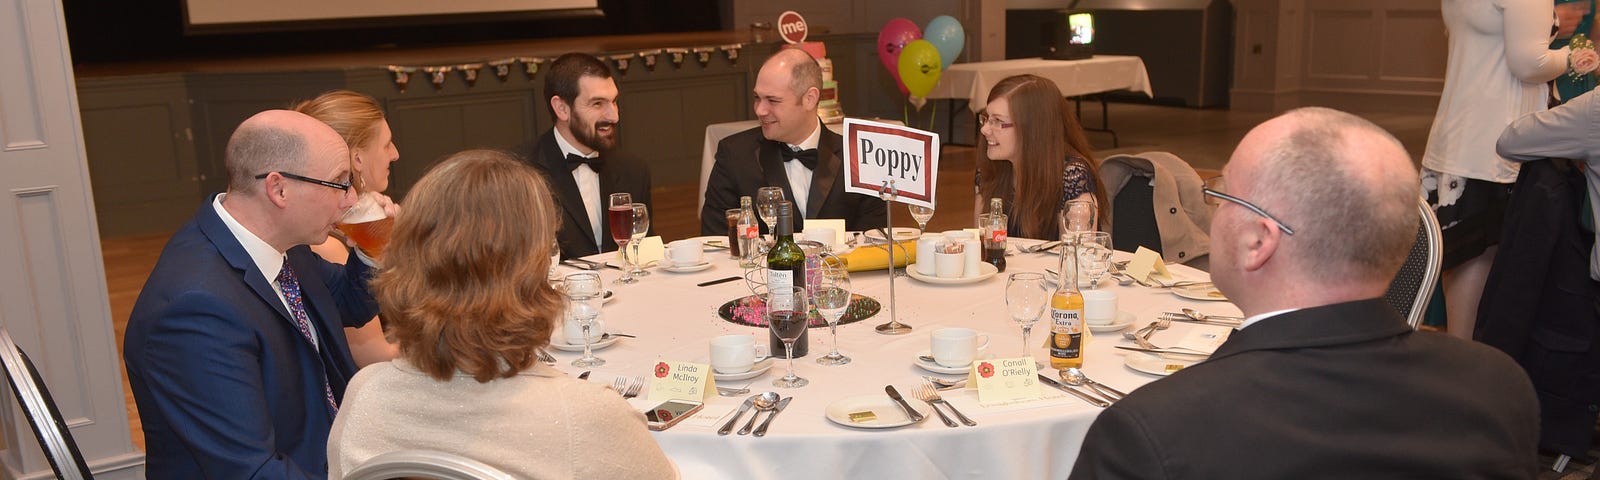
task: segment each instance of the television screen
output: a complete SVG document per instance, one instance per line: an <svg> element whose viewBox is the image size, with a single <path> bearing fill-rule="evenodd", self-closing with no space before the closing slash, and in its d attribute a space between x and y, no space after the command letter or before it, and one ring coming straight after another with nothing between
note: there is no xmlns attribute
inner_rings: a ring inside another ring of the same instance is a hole
<svg viewBox="0 0 1600 480"><path fill-rule="evenodd" d="M1093 42L1094 34L1093 14L1086 12L1075 12L1067 14L1067 20L1070 30L1070 44L1077 45L1088 45Z"/></svg>

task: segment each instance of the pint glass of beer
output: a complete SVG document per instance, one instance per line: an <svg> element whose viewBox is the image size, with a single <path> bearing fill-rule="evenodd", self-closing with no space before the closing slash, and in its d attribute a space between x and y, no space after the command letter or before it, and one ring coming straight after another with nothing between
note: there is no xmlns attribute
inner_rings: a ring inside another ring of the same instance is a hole
<svg viewBox="0 0 1600 480"><path fill-rule="evenodd" d="M366 255L375 259L380 259L389 239L395 218L387 216L376 198L377 192L362 193L355 205L348 211L337 226L351 242L355 243Z"/></svg>

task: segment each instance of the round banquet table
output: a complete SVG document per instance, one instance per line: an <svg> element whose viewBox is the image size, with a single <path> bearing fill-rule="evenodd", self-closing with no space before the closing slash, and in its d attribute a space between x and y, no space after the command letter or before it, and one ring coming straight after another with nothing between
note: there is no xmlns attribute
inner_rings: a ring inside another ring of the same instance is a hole
<svg viewBox="0 0 1600 480"><path fill-rule="evenodd" d="M859 429L834 424L823 413L831 402L856 395L884 395L884 385L894 384L910 402L928 405L912 397L911 389L924 375L954 380L964 376L932 374L916 365L916 356L929 350L930 332L943 327L968 327L990 336L987 352L999 357L1018 357L1022 351L1020 327L1010 319L1004 293L1007 274L1059 268L1055 253L1012 253L1006 271L974 284L937 286L908 277L895 278L897 318L915 328L911 333L891 336L875 333L874 326L888 321L889 283L887 271L853 272L853 292L877 299L884 307L876 316L838 327L840 350L853 361L843 366L821 366L814 359L827 353L831 343L827 327L811 329L809 355L795 360L795 372L811 384L795 389L772 388L771 381L782 376L787 362L777 358L769 372L750 380L718 382L718 387L749 387L752 394L770 390L794 399L772 424L765 438L714 432L749 394L733 397L711 396L700 413L654 436L686 478L765 479L796 478L1066 478L1085 435L1100 408L1041 384L1042 400L995 406L979 406L975 389L946 390L940 394L979 425L948 428L932 412L920 423L889 429ZM699 288L695 284L744 273L725 250L705 253L713 268L693 273L674 273L655 268L636 285L610 285L621 272L602 268L602 279L616 295L602 310L606 330L637 335L595 352L608 363L593 370L590 380L609 384L617 376L650 378L654 363L665 360L709 363L709 339L724 334L754 334L764 346L767 330L723 321L715 310L728 301L751 293L743 280ZM1131 330L1150 323L1163 312L1190 306L1208 314L1239 315L1231 303L1189 300L1160 289L1120 285L1106 277L1097 286L1117 292L1120 311L1136 316ZM1161 377L1136 371L1124 365L1124 351L1112 347L1133 344L1115 332L1090 335L1083 370L1093 379L1128 393ZM1026 351L1042 364L1041 373L1055 378L1044 344L1049 321L1043 318L1035 326ZM1151 338L1158 345L1174 345L1194 324L1174 322ZM1207 273L1181 265L1167 266L1177 279L1208 279ZM555 351L559 368L574 375L583 370L569 364L579 353ZM649 409L648 387L631 403L640 410ZM608 254L589 259L619 263ZM1038 243L1013 237L1012 245ZM1118 252L1119 260L1132 257L1128 252Z"/></svg>

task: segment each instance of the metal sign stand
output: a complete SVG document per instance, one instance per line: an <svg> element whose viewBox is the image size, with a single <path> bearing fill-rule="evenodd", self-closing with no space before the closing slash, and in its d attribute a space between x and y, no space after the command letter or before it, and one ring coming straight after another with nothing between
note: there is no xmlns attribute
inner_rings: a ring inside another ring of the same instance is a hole
<svg viewBox="0 0 1600 480"><path fill-rule="evenodd" d="M894 180L890 179L884 183L879 195L886 203L886 226L884 231L888 255L889 291L888 314L890 321L875 327L877 333L888 335L900 335L909 333L914 329L910 326L899 322L896 313L895 278L895 270L894 251L899 245L894 239L892 218L893 204L898 195L898 191L894 186Z"/></svg>

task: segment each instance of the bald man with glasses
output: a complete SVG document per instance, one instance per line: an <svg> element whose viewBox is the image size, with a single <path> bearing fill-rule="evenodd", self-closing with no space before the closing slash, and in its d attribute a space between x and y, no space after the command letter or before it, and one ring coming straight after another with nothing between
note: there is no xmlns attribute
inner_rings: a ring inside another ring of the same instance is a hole
<svg viewBox="0 0 1600 480"><path fill-rule="evenodd" d="M324 242L343 212L354 203L348 150L339 134L319 120L293 111L271 110L250 117L237 128L227 144L225 162L229 177L228 192L214 196L170 239L134 306L125 335L124 359L147 444L146 474L151 478L327 478L326 441L347 383L356 371L341 327L359 327L379 312L365 282L372 274L368 258L337 265L323 261L306 247Z"/></svg>
<svg viewBox="0 0 1600 480"><path fill-rule="evenodd" d="M1101 413L1088 431L1070 479L1534 478L1537 468L1538 409L1529 379L1509 357L1489 347L1438 333L1415 332L1382 297L1414 242L1418 219L1418 171L1399 142L1379 127L1349 113L1306 107L1269 120L1247 134L1223 169L1228 187L1205 192L1219 203L1211 224L1211 277L1216 286L1248 316L1209 359L1140 388Z"/></svg>

